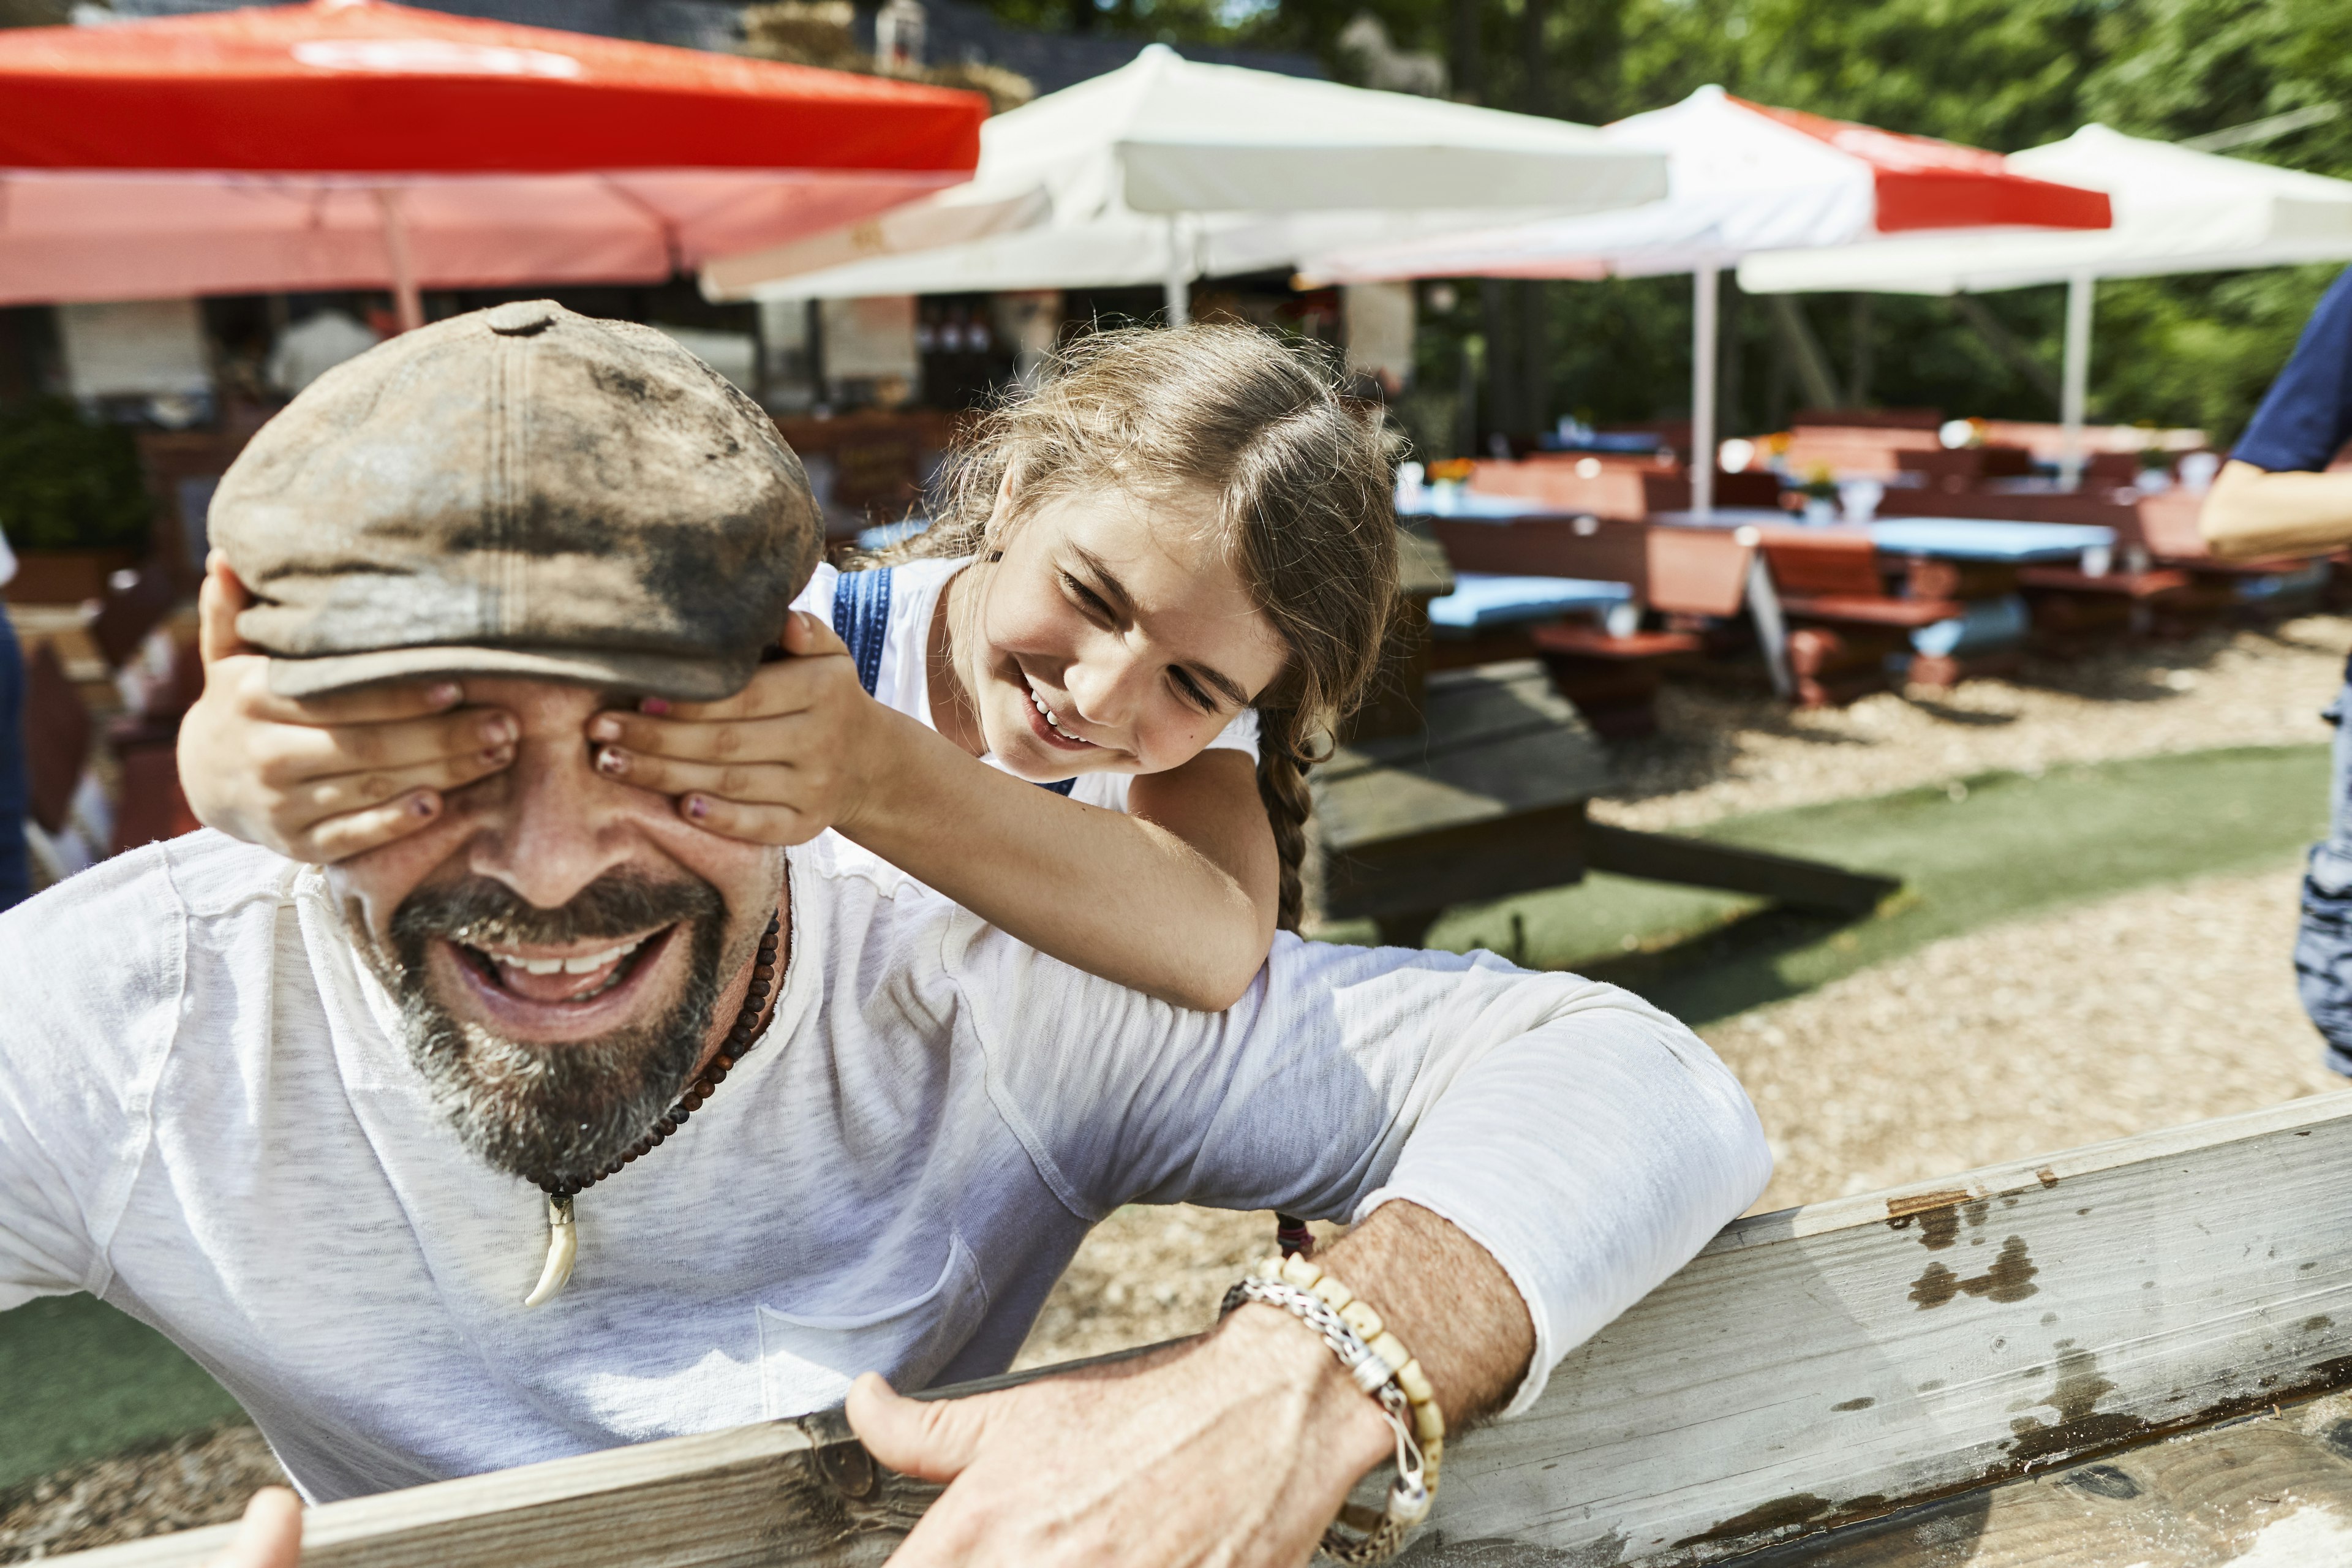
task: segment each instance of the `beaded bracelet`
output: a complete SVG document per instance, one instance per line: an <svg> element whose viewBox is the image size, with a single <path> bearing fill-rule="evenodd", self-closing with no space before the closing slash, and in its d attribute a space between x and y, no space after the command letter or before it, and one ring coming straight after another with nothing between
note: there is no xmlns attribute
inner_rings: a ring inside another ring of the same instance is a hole
<svg viewBox="0 0 2352 1568"><path fill-rule="evenodd" d="M1396 1474L1381 1513L1350 1505L1342 1510L1340 1522L1362 1533L1353 1537L1342 1534L1337 1522L1324 1532L1320 1549L1334 1561L1358 1566L1383 1562L1400 1549L1407 1533L1427 1515L1433 1500L1443 1454L1444 1419L1432 1387L1416 1361L1372 1309L1334 1276L1303 1256L1264 1258L1227 1292L1220 1317L1250 1300L1286 1310L1318 1332L1359 1387L1377 1402L1397 1441Z"/></svg>

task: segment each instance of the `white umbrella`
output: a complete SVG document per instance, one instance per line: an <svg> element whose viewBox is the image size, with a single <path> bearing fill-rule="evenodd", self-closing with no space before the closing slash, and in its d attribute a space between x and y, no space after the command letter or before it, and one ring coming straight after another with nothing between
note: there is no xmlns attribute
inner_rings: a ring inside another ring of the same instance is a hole
<svg viewBox="0 0 2352 1568"><path fill-rule="evenodd" d="M2066 282L2069 290L2062 402L2070 473L2079 471L2095 279L2233 269L2352 258L2352 183L2132 137L2094 123L2054 143L2012 154L2010 166L2042 177L2107 192L2115 207L2115 226L2104 231L2076 234L2011 232L1895 238L1840 248L1793 250L1753 257L1739 267L1741 287L1758 292L1848 290L1947 295Z"/></svg>
<svg viewBox="0 0 2352 1568"><path fill-rule="evenodd" d="M833 235L706 265L702 286L712 299L799 300L888 294L1164 284L1172 319L1181 319L1193 279L1293 265L1309 250L1517 216L1598 210L1651 200L1665 189L1664 160L1567 122L1235 68L1197 64L1155 44L1127 66L991 120L983 127L980 165L971 184Z"/></svg>
<svg viewBox="0 0 2352 1568"><path fill-rule="evenodd" d="M1401 245L1318 254L1301 268L1313 280L1347 281L1459 276L1588 279L1692 272L1695 277L1693 429L1695 510L1710 510L1713 489L1717 274L1758 252L1784 247L1846 245L1892 232L1996 223L2100 226L2107 221L2106 202L2095 194L2032 176L1996 153L1744 101L1709 85L1677 104L1612 123L1601 133L1618 145L1662 150L1669 157L1671 190L1664 198L1631 210L1454 234Z"/></svg>

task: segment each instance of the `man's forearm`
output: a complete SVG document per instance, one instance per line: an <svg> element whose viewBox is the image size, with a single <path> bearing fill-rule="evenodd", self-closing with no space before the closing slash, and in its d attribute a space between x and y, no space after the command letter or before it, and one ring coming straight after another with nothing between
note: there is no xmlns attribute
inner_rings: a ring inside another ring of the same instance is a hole
<svg viewBox="0 0 2352 1568"><path fill-rule="evenodd" d="M1450 1430L1500 1407L1526 1375L1537 1338L1526 1304L1507 1274L1488 1252L1451 1223L1414 1203L1391 1200L1317 1258L1371 1305L1418 1360L1437 1394Z"/></svg>
<svg viewBox="0 0 2352 1568"><path fill-rule="evenodd" d="M2352 543L2352 474L2268 471L2234 459L2224 466L2209 494L2200 518L2200 530L2216 556L2239 559L2325 553Z"/></svg>

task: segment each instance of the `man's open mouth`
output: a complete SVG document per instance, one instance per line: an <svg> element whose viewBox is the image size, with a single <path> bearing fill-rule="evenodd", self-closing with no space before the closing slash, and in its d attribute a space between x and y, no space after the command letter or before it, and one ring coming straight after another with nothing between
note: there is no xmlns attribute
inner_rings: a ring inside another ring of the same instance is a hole
<svg viewBox="0 0 2352 1568"><path fill-rule="evenodd" d="M598 944L576 943L562 947L495 942L475 945L452 938L442 939L472 975L495 993L535 1005L578 1005L596 1000L625 985L677 927L672 925L624 940Z"/></svg>

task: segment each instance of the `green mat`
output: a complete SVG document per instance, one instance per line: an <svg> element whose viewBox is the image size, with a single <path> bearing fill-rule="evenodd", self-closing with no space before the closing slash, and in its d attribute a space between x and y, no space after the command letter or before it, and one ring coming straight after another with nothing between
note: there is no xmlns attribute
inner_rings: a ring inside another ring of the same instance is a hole
<svg viewBox="0 0 2352 1568"><path fill-rule="evenodd" d="M1534 966L1571 969L1624 984L1696 1025L1801 993L1950 934L2142 886L2285 863L2326 829L2328 754L2324 745L2208 752L2051 769L2040 774L1996 773L1880 796L1729 819L1696 836L1902 876L1906 885L1876 916L1851 922L1768 909L1759 900L1595 875L1583 884L1452 911L1432 930L1430 944L1463 950L1480 945Z"/></svg>
<svg viewBox="0 0 2352 1568"><path fill-rule="evenodd" d="M1573 968L1626 984L1696 1024L1798 993L1945 936L2069 902L2194 876L2282 864L2325 827L2327 758L2324 746L2213 752L2051 770L2040 775L1987 774L1955 784L1725 821L1702 836L1905 877L1907 888L1876 916L1850 923L1762 909L1756 900L1597 876L1580 885L1451 912L1432 932L1433 946L1487 946L1537 966ZM160 1336L89 1298L38 1302L0 1316L0 1489L71 1463L235 1419L238 1408L209 1377ZM1369 927L1328 932L1339 940L1368 940Z"/></svg>
<svg viewBox="0 0 2352 1568"><path fill-rule="evenodd" d="M205 1372L154 1331L87 1295L37 1300L0 1316L0 1490L64 1467L244 1418L240 1406Z"/></svg>

